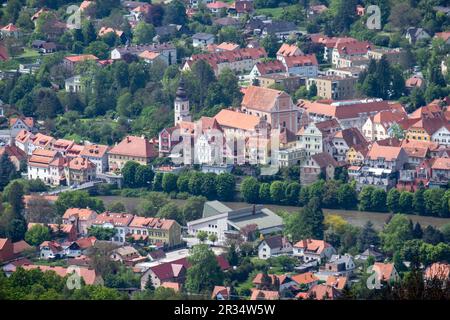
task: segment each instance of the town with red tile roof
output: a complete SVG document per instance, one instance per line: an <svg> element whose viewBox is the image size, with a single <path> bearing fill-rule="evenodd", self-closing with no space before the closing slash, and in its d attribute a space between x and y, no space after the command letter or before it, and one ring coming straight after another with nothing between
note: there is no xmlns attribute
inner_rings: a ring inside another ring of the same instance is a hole
<svg viewBox="0 0 450 320"><path fill-rule="evenodd" d="M228 300L289 301L296 306L310 300L450 300L450 60L450 6L446 0L389 1L297 0L166 0L38 1L10 0L0 6L0 300Z"/></svg>

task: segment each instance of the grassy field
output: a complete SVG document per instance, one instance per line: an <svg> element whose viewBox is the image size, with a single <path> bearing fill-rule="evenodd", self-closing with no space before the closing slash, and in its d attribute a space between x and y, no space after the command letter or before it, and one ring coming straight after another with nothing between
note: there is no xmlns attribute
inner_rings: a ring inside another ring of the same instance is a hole
<svg viewBox="0 0 450 320"><path fill-rule="evenodd" d="M329 215L333 214L341 216L348 222L356 226L363 226L367 221L371 221L376 229L380 230L384 224L389 215L388 213L367 212L361 211L330 209L324 209L324 214ZM117 201L123 202L129 212L135 213L137 206L142 199L143 198L132 198L116 196L102 196L97 198L103 199L105 205ZM438 228L450 222L450 219L425 216L411 215L407 216L414 222L419 222L424 227L428 225L431 225ZM280 211L284 211L293 212L299 210L299 207L289 206L267 205L265 206L275 212ZM224 202L224 204L233 209L248 207L249 204L242 202ZM174 199L170 200L181 207L184 204L185 200Z"/></svg>
<svg viewBox="0 0 450 320"><path fill-rule="evenodd" d="M289 9L294 7L296 5L291 5L291 6L272 8L266 8L256 9L256 14L259 15L264 15L272 17L275 19L280 20L282 20L283 16L284 9L289 10Z"/></svg>

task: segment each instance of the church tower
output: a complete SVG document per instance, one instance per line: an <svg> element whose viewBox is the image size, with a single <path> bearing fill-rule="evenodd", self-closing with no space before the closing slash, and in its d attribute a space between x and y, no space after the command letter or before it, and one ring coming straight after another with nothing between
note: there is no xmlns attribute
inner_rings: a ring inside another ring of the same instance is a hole
<svg viewBox="0 0 450 320"><path fill-rule="evenodd" d="M176 96L174 104L175 109L174 112L174 124L176 125L181 121L191 121L189 102L189 101L184 88L184 80L181 78L179 85L179 86L176 92Z"/></svg>

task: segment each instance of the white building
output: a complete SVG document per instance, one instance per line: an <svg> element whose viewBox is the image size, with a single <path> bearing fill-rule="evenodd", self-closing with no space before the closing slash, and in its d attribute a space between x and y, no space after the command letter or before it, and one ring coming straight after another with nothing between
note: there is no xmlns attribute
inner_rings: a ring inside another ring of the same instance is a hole
<svg viewBox="0 0 450 320"><path fill-rule="evenodd" d="M324 260L328 260L332 255L336 253L336 250L328 243L322 240L308 239L304 239L294 244L293 249L293 255L302 258L305 262L309 262L316 261L320 263Z"/></svg>
<svg viewBox="0 0 450 320"><path fill-rule="evenodd" d="M189 234L195 236L200 231L204 231L209 234L215 234L218 239L218 243L225 244L228 235L239 235L242 230L252 225L263 235L281 231L283 228L283 222L281 218L270 210L260 205L234 210L217 201L210 201L205 203L202 218L188 222L187 226Z"/></svg>
<svg viewBox="0 0 450 320"><path fill-rule="evenodd" d="M293 250L292 245L286 238L280 235L275 235L277 236L268 237L264 239L259 243L258 248L258 257L261 259L267 259L273 256L285 254L292 254Z"/></svg>

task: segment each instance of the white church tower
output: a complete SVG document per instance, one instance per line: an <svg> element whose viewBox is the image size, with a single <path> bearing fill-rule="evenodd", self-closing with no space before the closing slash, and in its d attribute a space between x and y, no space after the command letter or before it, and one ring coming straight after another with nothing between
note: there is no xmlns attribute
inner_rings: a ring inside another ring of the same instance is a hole
<svg viewBox="0 0 450 320"><path fill-rule="evenodd" d="M179 85L179 86L176 92L176 96L174 104L175 109L174 112L174 124L176 125L181 121L191 121L189 102L189 100L186 94L184 87L184 82L182 78L181 79Z"/></svg>

